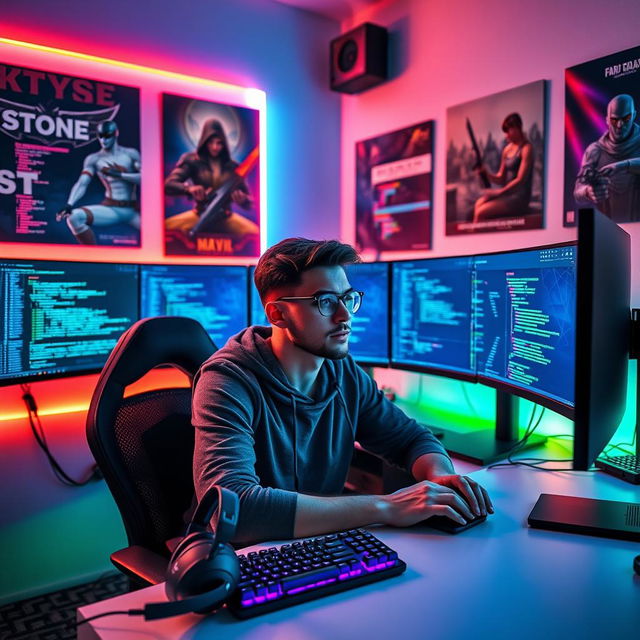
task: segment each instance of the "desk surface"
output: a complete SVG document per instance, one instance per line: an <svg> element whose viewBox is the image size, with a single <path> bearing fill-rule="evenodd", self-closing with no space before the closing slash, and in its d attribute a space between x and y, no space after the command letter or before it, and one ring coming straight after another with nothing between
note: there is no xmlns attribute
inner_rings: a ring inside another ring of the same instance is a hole
<svg viewBox="0 0 640 640"><path fill-rule="evenodd" d="M541 492L634 502L638 502L638 488L601 473L561 472L548 473L519 467L475 471L472 476L489 490L497 512L486 523L454 537L418 525L409 529L371 528L374 533L397 551L409 568L400 576L245 621L238 621L225 610L207 617L193 614L146 623L141 617L112 616L79 626L78 639L129 640L223 639L298 640L356 638L459 639L516 637L520 640L547 638L637 638L640 627L640 578L633 573L632 560L640 551L638 543L532 529L526 525L527 516ZM140 607L148 602L165 600L163 584L79 608L78 619L109 611Z"/></svg>

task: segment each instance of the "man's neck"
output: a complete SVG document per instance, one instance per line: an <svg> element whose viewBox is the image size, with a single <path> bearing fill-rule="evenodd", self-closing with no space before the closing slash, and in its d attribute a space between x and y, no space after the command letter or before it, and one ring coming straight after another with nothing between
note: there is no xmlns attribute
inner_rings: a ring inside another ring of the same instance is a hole
<svg viewBox="0 0 640 640"><path fill-rule="evenodd" d="M285 336L279 332L274 332L268 343L289 381L297 390L306 395L311 395L320 369L324 361L323 357L313 355L297 346Z"/></svg>

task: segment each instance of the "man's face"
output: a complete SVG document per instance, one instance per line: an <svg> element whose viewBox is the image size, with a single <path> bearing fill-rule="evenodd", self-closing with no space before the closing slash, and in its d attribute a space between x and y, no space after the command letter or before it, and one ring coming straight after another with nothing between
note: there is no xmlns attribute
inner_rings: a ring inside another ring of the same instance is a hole
<svg viewBox="0 0 640 640"><path fill-rule="evenodd" d="M212 137L207 143L207 150L210 156L215 158L219 156L222 151L224 147L223 141L217 137Z"/></svg>
<svg viewBox="0 0 640 640"><path fill-rule="evenodd" d="M341 302L332 316L322 316L314 300L301 300L299 301L281 301L277 303L288 323L286 334L293 344L313 355L331 359L343 359L348 353L348 343L351 330L351 315ZM310 296L322 293L333 293L341 295L352 289L341 265L332 267L316 267L303 273L301 283L282 294L288 296Z"/></svg>
<svg viewBox="0 0 640 640"><path fill-rule="evenodd" d="M635 117L635 110L633 102L627 99L621 98L615 98L608 104L607 117L607 123L610 137L617 142L623 141L629 136Z"/></svg>

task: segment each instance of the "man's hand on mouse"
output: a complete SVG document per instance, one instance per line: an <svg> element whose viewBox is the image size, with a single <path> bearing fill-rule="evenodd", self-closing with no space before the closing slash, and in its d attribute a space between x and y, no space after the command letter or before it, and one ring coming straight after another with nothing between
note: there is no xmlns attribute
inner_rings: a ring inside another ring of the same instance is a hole
<svg viewBox="0 0 640 640"><path fill-rule="evenodd" d="M451 488L464 498L471 509L475 517L485 516L489 513L494 513L493 505L487 491L470 477L455 474L433 477L431 481L440 485Z"/></svg>

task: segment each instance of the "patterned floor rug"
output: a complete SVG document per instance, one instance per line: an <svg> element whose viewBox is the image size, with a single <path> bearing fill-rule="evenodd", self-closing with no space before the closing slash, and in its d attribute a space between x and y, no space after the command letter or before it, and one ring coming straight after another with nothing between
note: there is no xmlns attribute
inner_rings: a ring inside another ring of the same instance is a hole
<svg viewBox="0 0 640 640"><path fill-rule="evenodd" d="M2 606L0 610L0 640L63 640L76 638L76 630L74 624L78 607L118 595L128 591L128 581L124 575L114 572L109 572L95 581Z"/></svg>

